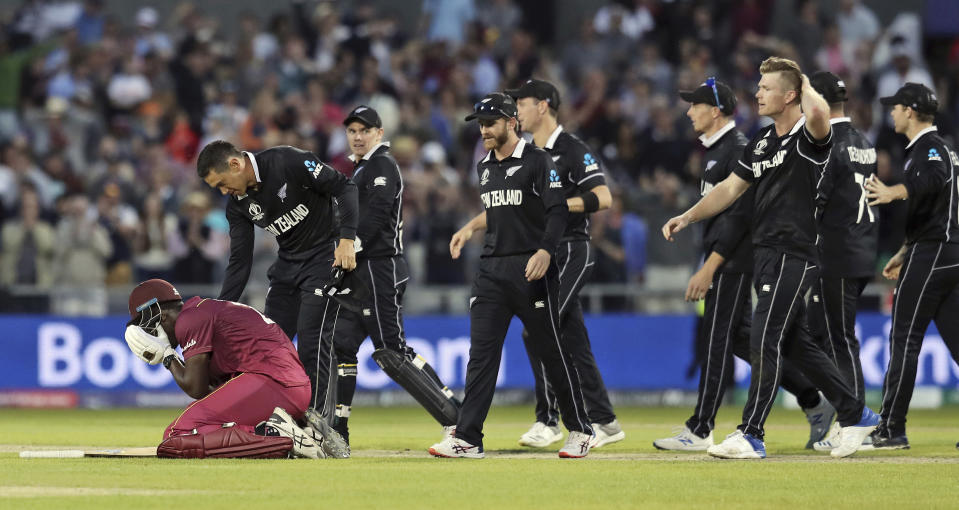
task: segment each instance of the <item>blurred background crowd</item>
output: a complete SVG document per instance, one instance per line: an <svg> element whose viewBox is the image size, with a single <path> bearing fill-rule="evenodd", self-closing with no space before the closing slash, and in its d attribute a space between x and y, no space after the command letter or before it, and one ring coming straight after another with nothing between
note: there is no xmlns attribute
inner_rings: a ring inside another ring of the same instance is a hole
<svg viewBox="0 0 959 510"><path fill-rule="evenodd" d="M179 286L206 284L215 296L230 246L222 198L205 187L195 174L195 154L210 140L227 139L249 152L283 144L306 148L348 175L352 170L341 120L356 104L367 104L378 110L405 180L404 241L415 285L433 289L465 289L478 251L476 245L465 260L450 261L447 244L453 232L480 210L474 168L482 153L477 125L462 121L478 98L535 77L555 82L562 94L561 125L582 137L602 158L615 199L612 209L594 216L592 233L599 260L592 278L602 295L589 310L682 309L682 291L700 256L694 234L667 244L658 233L660 225L698 199L702 151L676 90L696 88L708 75L729 83L738 93L737 124L749 136L763 125L753 99L760 61L772 54L796 59L807 73L823 68L843 77L849 90L848 115L879 149L879 177L891 183L900 178L905 138L895 134L878 100L910 80L936 89L941 107L937 120L941 133L954 139L959 72L959 7L949 0L904 3L892 0L528 0L277 1L268 5L254 0L171 2L0 0L0 310L92 314L109 312L109 291L152 277L168 278ZM882 263L901 244L901 204L880 209ZM250 291L265 288L266 269L275 255L275 241L261 232ZM416 291L409 292L414 311L447 307L436 301L416 307ZM68 292L72 299L50 301L56 292Z"/></svg>

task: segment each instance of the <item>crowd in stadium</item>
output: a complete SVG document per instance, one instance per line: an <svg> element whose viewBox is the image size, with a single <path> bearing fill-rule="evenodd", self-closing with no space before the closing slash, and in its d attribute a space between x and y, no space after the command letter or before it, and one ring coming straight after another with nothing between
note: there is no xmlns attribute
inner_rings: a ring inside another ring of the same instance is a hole
<svg viewBox="0 0 959 510"><path fill-rule="evenodd" d="M216 14L186 1L165 12L142 6L132 19L118 19L98 0L59 3L26 0L18 7L0 9L0 285L129 285L156 276L181 284L220 282L229 244L222 197L211 193L196 176L195 155L209 140L226 139L249 151L287 144L311 151L348 175L352 170L342 120L355 105L367 104L378 110L405 180L405 236L414 282L431 284L465 284L477 250L464 262L449 259L449 237L477 211L475 161L484 154L476 125L462 120L480 97L536 77L558 84L563 100L559 121L601 153L615 197L612 209L595 217L592 240L600 255L593 281L648 282L675 269L688 276L700 255L691 235L683 236L669 249L656 230L697 200L701 151L676 90L695 89L707 76L718 76L738 91L737 123L749 137L761 126L753 98L760 60L771 54L796 59L807 72L825 69L844 77L851 98L845 110L877 146L880 178L894 183L900 173L904 139L894 133L877 97L891 95L906 81L926 83L940 94L939 132L952 139L959 106L955 98L959 39L928 52L917 14L902 14L885 25L859 0L837 2L799 1L787 10L774 0L741 0L721 2L639 0L605 4L583 19L577 33L561 36L541 27L518 1L428 0L413 3L421 10L422 25L410 31L369 2L294 2L269 18L245 11L234 26L224 26ZM881 208L880 265L902 243L895 205ZM263 265L273 260L274 240L264 235L256 251Z"/></svg>

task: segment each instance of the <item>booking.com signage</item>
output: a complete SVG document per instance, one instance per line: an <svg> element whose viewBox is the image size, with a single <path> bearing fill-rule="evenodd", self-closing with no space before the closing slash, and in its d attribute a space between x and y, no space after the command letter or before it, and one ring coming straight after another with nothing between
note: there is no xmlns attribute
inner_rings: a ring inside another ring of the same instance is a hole
<svg viewBox="0 0 959 510"><path fill-rule="evenodd" d="M0 391L14 390L53 389L100 392L157 390L178 391L169 373L160 366L147 366L131 353L122 338L126 318L73 319L34 317L0 317L2 355L0 359ZM587 319L593 350L607 386L619 391L677 389L695 391L698 380L685 378L692 356L692 340L696 319L686 316L596 316ZM469 320L465 317L413 317L406 320L408 343L434 366L441 378L452 387L463 388L469 351ZM862 342L861 357L866 385L875 388L881 386L888 357L889 318L878 314L860 314L857 332ZM933 327L929 329L921 352L917 384L952 389L959 388L959 369ZM520 337L521 325L514 320L505 344L497 385L512 388L531 387L533 382L526 353ZM358 387L367 391L396 387L371 359L373 346L367 341L359 352ZM749 367L739 362L736 372L738 384L745 385Z"/></svg>

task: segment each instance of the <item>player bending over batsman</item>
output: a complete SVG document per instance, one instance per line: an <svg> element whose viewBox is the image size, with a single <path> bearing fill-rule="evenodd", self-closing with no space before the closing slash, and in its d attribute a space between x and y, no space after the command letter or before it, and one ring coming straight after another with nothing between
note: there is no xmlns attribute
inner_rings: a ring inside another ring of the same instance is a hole
<svg viewBox="0 0 959 510"><path fill-rule="evenodd" d="M300 428L295 420L303 418L311 397L310 382L291 342L279 326L251 307L234 302L194 297L184 302L176 289L165 280L154 279L138 284L129 297L130 320L124 336L133 353L149 364L163 363L181 389L196 400L166 428L156 456L176 458L237 457L272 458L292 456L315 458L344 456L339 444L324 439L327 431ZM180 345L184 358L182 362L174 349Z"/></svg>

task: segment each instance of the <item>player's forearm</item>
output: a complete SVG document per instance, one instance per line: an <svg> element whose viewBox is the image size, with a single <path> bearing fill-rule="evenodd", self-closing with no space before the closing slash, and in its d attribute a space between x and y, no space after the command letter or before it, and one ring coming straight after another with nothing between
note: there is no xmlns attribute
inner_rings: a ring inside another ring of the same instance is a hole
<svg viewBox="0 0 959 510"><path fill-rule="evenodd" d="M713 250L704 262L702 267L710 272L715 273L721 266L724 262L726 260L724 256Z"/></svg>
<svg viewBox="0 0 959 510"><path fill-rule="evenodd" d="M546 213L546 218L543 238L542 238L538 247L548 252L551 256L555 253L566 227L568 218L568 210L564 204L558 204L549 208Z"/></svg>
<svg viewBox="0 0 959 510"><path fill-rule="evenodd" d="M469 221L462 229L471 232L475 232L481 230L485 230L487 227L487 221L486 212L484 211Z"/></svg>
<svg viewBox="0 0 959 510"><path fill-rule="evenodd" d="M339 239L355 239L357 231L359 216L358 193L356 185L351 181L347 180L335 196L340 220L340 228Z"/></svg>
<svg viewBox="0 0 959 510"><path fill-rule="evenodd" d="M694 223L714 216L726 209L746 190L744 188L740 190L733 186L728 178L718 185L685 213L683 214L690 223Z"/></svg>
<svg viewBox="0 0 959 510"><path fill-rule="evenodd" d="M569 212L575 213L590 212L594 212L607 209L611 206L611 195L608 186L602 185L594 188L586 192L579 196L570 197L567 201ZM588 199L591 203L595 200L594 208L586 205ZM592 197L587 198L587 194L592 194Z"/></svg>
<svg viewBox="0 0 959 510"><path fill-rule="evenodd" d="M169 369L177 385L190 397L198 400L203 398L209 394L210 390L208 381L202 380L194 374L190 373L184 365L175 359L170 365Z"/></svg>
<svg viewBox="0 0 959 510"><path fill-rule="evenodd" d="M232 250L222 286L217 299L229 301L238 301L242 295L249 278L252 268L252 262L253 252L251 243L249 250Z"/></svg>

